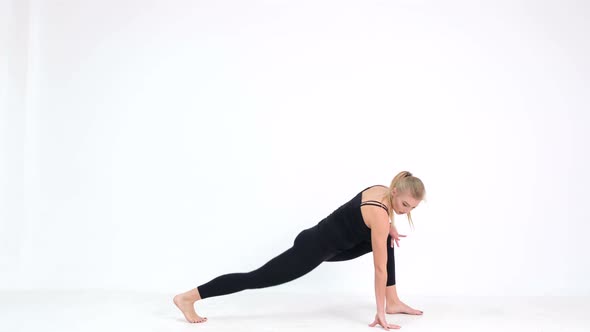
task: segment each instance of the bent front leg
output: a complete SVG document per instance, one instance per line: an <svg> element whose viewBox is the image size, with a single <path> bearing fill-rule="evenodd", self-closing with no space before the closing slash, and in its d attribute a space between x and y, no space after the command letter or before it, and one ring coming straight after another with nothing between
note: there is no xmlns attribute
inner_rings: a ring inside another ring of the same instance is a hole
<svg viewBox="0 0 590 332"><path fill-rule="evenodd" d="M370 242L363 242L347 250L341 252L332 257L327 260L329 262L344 261L353 259L361 256L367 253L372 251L372 247Z"/></svg>
<svg viewBox="0 0 590 332"><path fill-rule="evenodd" d="M361 256L372 251L372 246L370 242L363 242L350 249L341 252L332 257L327 260L329 262L344 261L353 259ZM391 245L392 236L388 236L387 241L387 282L386 286L391 286L396 285L395 264L394 249Z"/></svg>

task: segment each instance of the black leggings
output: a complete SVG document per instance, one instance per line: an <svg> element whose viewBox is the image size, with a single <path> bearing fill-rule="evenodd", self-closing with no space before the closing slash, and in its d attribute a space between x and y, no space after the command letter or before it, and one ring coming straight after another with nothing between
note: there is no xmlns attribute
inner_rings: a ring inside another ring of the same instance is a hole
<svg viewBox="0 0 590 332"><path fill-rule="evenodd" d="M372 251L371 242L363 242L353 248L336 253L321 247L318 241L309 241L298 236L295 240L294 245L256 270L246 273L235 273L222 275L198 287L199 292L202 299L229 294L248 289L264 288L279 285L296 279L308 273L325 261L331 262L351 260ZM393 248L391 244L391 235L387 240L388 255L387 266L388 276L386 286L395 285L395 264Z"/></svg>

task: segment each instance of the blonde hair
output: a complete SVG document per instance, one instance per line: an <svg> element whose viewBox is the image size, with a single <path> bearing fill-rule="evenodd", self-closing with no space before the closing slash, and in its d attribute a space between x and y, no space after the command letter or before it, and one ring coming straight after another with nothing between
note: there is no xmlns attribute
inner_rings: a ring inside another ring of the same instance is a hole
<svg viewBox="0 0 590 332"><path fill-rule="evenodd" d="M391 182L389 189L383 197L390 203L389 212L391 222L394 226L393 200L392 190L397 187L397 194L405 192L409 192L412 197L417 200L423 200L425 196L425 190L423 182L418 178L414 176L408 171L402 171L395 176ZM414 229L414 225L411 216L411 212L408 211L407 214L408 221L412 229Z"/></svg>

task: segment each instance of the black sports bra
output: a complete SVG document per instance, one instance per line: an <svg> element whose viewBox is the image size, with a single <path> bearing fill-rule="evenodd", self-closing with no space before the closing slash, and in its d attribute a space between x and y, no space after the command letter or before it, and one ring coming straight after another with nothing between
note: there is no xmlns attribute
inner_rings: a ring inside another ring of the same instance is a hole
<svg viewBox="0 0 590 332"><path fill-rule="evenodd" d="M361 203L360 206L366 205L370 205L382 207L389 215L389 212L387 206L380 202L372 200L368 200Z"/></svg>
<svg viewBox="0 0 590 332"><path fill-rule="evenodd" d="M388 214L389 216L389 211L386 205L378 201L372 200L366 200L368 201L361 202L360 206L366 205L370 205L382 207ZM374 186L371 186L371 187L365 189L365 190L370 188ZM375 186L379 186L377 185L376 185Z"/></svg>

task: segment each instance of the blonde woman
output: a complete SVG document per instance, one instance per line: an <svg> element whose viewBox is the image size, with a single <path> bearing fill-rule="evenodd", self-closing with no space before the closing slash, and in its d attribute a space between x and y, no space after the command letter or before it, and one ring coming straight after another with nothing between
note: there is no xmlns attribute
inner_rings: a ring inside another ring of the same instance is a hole
<svg viewBox="0 0 590 332"><path fill-rule="evenodd" d="M399 299L396 291L394 254L393 249L394 243L399 246L400 238L406 235L399 235L394 224L394 214L407 214L409 223L413 227L411 212L424 199L425 191L422 181L407 171L402 171L393 178L389 187L381 185L367 187L314 226L299 233L295 239L293 246L258 269L247 273L235 273L223 275L184 293L174 296L173 301L182 312L188 322L195 323L207 322L207 318L197 315L193 306L196 301L216 296L226 295L248 289L256 289L279 285L296 279L308 273L325 261L329 262L351 260L372 251L374 264L375 280L376 314L374 320L369 326L373 327L378 324L387 330L391 328L397 329L401 326L387 323L385 314L402 313L421 316L422 311L411 308Z"/></svg>

